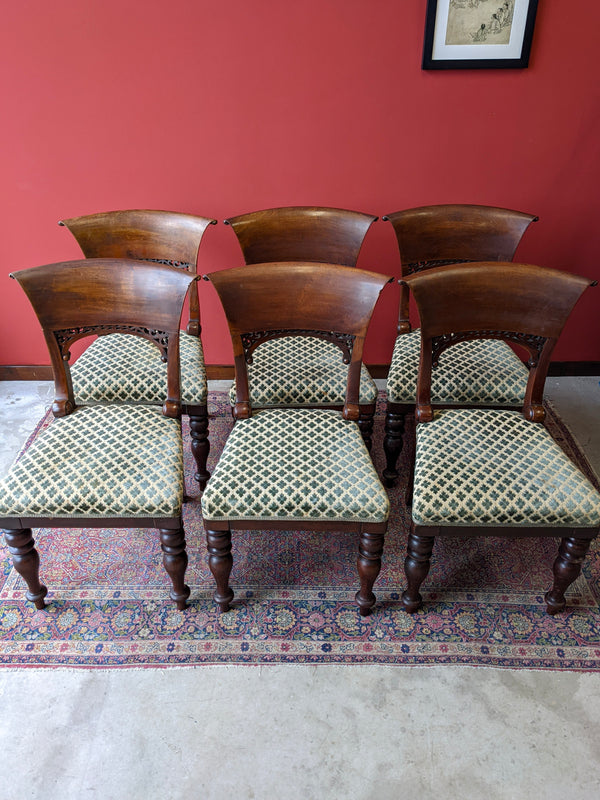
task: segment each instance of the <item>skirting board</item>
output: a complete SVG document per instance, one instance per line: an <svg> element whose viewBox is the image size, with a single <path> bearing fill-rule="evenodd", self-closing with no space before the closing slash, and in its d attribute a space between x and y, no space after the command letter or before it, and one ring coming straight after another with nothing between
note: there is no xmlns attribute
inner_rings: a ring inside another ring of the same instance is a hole
<svg viewBox="0 0 600 800"><path fill-rule="evenodd" d="M0 381L31 380L52 380L52 368L48 365L24 365L20 366L6 365L0 365ZM600 361L567 361L550 363L549 376L600 376ZM206 364L207 376L209 380L223 380L234 379L234 365L222 365ZM389 365L383 364L367 364L369 371L374 378L383 379L387 377Z"/></svg>

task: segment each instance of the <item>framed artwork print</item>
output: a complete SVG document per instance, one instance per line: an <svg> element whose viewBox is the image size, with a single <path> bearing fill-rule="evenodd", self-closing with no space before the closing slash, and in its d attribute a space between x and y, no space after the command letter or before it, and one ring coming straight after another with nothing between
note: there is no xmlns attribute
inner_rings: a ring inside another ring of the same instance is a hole
<svg viewBox="0 0 600 800"><path fill-rule="evenodd" d="M422 65L422 69L526 68L528 64L538 0L428 0Z"/></svg>

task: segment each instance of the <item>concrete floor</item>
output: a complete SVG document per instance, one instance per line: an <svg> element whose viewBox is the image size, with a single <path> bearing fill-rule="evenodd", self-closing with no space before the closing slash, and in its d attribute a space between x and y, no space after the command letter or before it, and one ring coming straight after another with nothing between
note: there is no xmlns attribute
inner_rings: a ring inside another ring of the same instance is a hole
<svg viewBox="0 0 600 800"><path fill-rule="evenodd" d="M443 666L420 668L274 665L257 667L225 666L155 670L0 670L0 800L18 798L123 800L220 799L317 800L384 800L445 798L467 800L596 800L600 795L600 675ZM582 445L596 470L600 474L600 390L597 378L550 378L547 393ZM50 384L7 382L0 384L0 474L6 469L52 398Z"/></svg>

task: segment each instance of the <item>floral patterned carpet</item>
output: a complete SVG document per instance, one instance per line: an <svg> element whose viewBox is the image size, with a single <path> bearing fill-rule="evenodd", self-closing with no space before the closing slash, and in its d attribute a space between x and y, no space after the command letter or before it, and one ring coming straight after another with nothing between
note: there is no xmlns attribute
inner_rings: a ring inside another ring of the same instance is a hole
<svg viewBox="0 0 600 800"><path fill-rule="evenodd" d="M400 465L402 478L391 494L393 511L386 540L383 568L375 586L378 602L372 616L361 619L353 599L357 587L355 536L329 533L239 531L233 535L234 565L230 582L237 596L231 612L220 615L212 599L213 581L207 565L204 535L196 496L186 504L185 521L190 562L186 579L192 590L189 609L181 613L168 598L169 581L163 569L158 537L155 531L97 530L41 530L34 532L41 559L41 575L49 590L49 608L40 612L24 601L24 584L12 568L6 545L0 545L0 665L13 666L151 667L224 663L310 663L423 665L444 663L523 668L600 671L600 547L594 542L581 576L569 590L567 612L553 617L546 615L543 594L549 586L558 541L545 539L506 540L494 538L462 541L442 538L436 543L431 570L422 590L426 607L411 617L400 608L399 598L405 584L403 566L409 517L402 501L411 449L405 447ZM210 393L211 469L232 425L224 393ZM571 456L589 471L566 428L550 412L549 427ZM373 453L378 469L382 469L383 404L380 400ZM191 459L186 438L187 486L193 487Z"/></svg>

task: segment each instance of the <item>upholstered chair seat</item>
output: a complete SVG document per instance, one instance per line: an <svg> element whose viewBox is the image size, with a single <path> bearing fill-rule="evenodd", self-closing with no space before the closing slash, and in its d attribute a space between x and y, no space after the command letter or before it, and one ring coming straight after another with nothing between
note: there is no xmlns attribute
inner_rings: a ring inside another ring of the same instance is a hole
<svg viewBox="0 0 600 800"><path fill-rule="evenodd" d="M389 513L389 501L355 422L344 420L339 410L304 409L269 409L255 412L251 418L237 421L227 441L219 462L202 498L202 514L207 519L285 520L301 529L303 522L312 521L381 523L387 520Z"/></svg>
<svg viewBox="0 0 600 800"><path fill-rule="evenodd" d="M56 419L33 442L0 483L0 517L25 517L32 524L33 519L53 517L70 518L102 518L109 526L109 517L138 517L145 521L156 517L176 517L181 515L183 496L183 468L181 426L179 420L166 418L159 407L119 405L78 408L68 416Z"/></svg>
<svg viewBox="0 0 600 800"><path fill-rule="evenodd" d="M164 401L167 376L167 364L162 361L155 345L146 339L131 335L118 333L100 337L91 343L74 364L71 370L75 400L78 405L118 402L160 405ZM196 336L191 336L181 330L180 335L181 399L183 405L207 405L207 381L201 340Z"/></svg>
<svg viewBox="0 0 600 800"><path fill-rule="evenodd" d="M600 494L557 444L544 426L527 421L519 411L480 409L446 409L435 411L433 421L417 426L417 437L412 514L415 524L429 526L519 526L600 527Z"/></svg>
<svg viewBox="0 0 600 800"><path fill-rule="evenodd" d="M442 354L438 365L432 372L432 401L441 405L522 406L528 377L528 369L508 344L501 340L473 340L459 343ZM421 342L420 328L399 336L395 343L387 384L387 402L414 405L416 398L416 390Z"/></svg>
<svg viewBox="0 0 600 800"><path fill-rule="evenodd" d="M286 406L290 407L313 406L340 406L344 404L348 375L348 366L344 363L339 349L334 343L311 337L283 337L265 342L254 351L252 361L247 368L250 391L250 400L253 407L258 408ZM361 372L359 402L363 404L374 404L377 398L377 388L366 367L362 363ZM230 390L230 402L234 406L236 397L235 381Z"/></svg>

